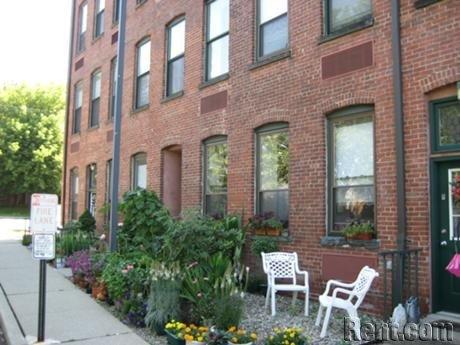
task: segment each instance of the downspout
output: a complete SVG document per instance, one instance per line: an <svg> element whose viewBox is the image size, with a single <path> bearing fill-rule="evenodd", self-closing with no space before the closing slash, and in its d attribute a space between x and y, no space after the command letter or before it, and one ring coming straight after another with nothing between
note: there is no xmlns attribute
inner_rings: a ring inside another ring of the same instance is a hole
<svg viewBox="0 0 460 345"><path fill-rule="evenodd" d="M75 19L76 1L74 0L72 1L71 20L71 28L69 44L69 50L68 67L66 105L65 123L64 144L63 171L62 172L63 177L62 180L62 187L61 212L61 216L62 226L65 222L65 211L66 191L67 169L67 147L69 126L71 90L71 77L73 61L73 41L75 26Z"/></svg>
<svg viewBox="0 0 460 345"><path fill-rule="evenodd" d="M405 195L405 173L404 169L405 165L404 140L404 124L402 76L401 58L400 13L400 0L392 0L391 5L391 14L392 20L391 24L392 40L393 74L394 109L395 131L396 161L396 175L397 179L396 183L397 201L397 247L398 251L404 251L406 248L406 224ZM404 282L404 255L398 255L399 259L395 269L395 280L393 286L393 304L402 303L402 294Z"/></svg>

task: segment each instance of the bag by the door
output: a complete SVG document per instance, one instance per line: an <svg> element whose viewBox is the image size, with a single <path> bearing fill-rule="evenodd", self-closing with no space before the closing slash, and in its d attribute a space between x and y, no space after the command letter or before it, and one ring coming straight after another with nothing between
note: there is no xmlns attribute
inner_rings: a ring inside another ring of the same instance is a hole
<svg viewBox="0 0 460 345"><path fill-rule="evenodd" d="M399 331L402 331L407 322L406 311L402 304L400 304L394 309L391 321L394 327L397 327Z"/></svg>
<svg viewBox="0 0 460 345"><path fill-rule="evenodd" d="M412 296L407 300L406 304L407 322L409 323L413 323L418 324L420 321L420 309L419 300L416 296Z"/></svg>

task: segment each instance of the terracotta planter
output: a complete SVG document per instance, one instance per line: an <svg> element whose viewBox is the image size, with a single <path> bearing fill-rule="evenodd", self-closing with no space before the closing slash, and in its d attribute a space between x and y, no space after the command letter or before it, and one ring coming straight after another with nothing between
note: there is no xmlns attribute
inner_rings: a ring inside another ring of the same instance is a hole
<svg viewBox="0 0 460 345"><path fill-rule="evenodd" d="M276 228L266 228L266 234L269 236L280 236L281 232L281 230Z"/></svg>
<svg viewBox="0 0 460 345"><path fill-rule="evenodd" d="M256 228L255 231L255 235L266 235L266 229L264 228Z"/></svg>
<svg viewBox="0 0 460 345"><path fill-rule="evenodd" d="M106 283L102 283L98 282L94 284L93 283L92 292L92 296L93 298L101 301L105 301L107 297L107 288L105 284Z"/></svg>
<svg viewBox="0 0 460 345"><path fill-rule="evenodd" d="M363 234L359 234L352 236L346 236L347 240L359 240L368 241L372 240L372 234L368 233L361 233Z"/></svg>
<svg viewBox="0 0 460 345"><path fill-rule="evenodd" d="M76 274L73 278L73 283L83 289L86 289L87 285L88 285L83 276L77 275Z"/></svg>
<svg viewBox="0 0 460 345"><path fill-rule="evenodd" d="M180 339L173 334L170 333L166 331L167 341L168 345L185 345L185 340L181 339Z"/></svg>

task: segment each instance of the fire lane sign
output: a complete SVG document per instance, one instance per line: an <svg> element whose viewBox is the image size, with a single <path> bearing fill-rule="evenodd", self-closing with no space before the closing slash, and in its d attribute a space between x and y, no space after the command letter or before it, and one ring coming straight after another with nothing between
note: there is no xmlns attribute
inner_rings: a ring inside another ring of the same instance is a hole
<svg viewBox="0 0 460 345"><path fill-rule="evenodd" d="M57 195L47 194L33 194L31 198L31 208L30 225L30 229L32 233L51 234L55 234L57 230L57 213L58 199Z"/></svg>

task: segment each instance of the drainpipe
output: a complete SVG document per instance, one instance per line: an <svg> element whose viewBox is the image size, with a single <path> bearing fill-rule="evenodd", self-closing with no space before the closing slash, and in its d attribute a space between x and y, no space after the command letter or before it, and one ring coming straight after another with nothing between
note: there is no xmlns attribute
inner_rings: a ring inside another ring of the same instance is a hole
<svg viewBox="0 0 460 345"><path fill-rule="evenodd" d="M65 125L64 142L64 150L63 165L62 176L63 174L62 182L62 186L61 213L61 218L62 226L65 222L65 201L67 200L66 195L67 166L68 133L69 129L70 117L70 111L71 89L71 77L73 61L73 49L74 45L73 42L75 26L75 22L76 0L72 1L71 20L71 25L69 45L68 71L66 93L67 91L66 100Z"/></svg>
<svg viewBox="0 0 460 345"><path fill-rule="evenodd" d="M119 4L119 26L117 52L116 79L115 107L114 120L113 143L112 172L112 178L110 182L111 187L110 192L111 196L110 219L110 236L109 240L110 246L110 250L113 252L117 250L118 213L119 176L120 166L120 154L121 132L121 123L122 101L123 91L124 69L125 47L126 15L126 0L121 0Z"/></svg>
<svg viewBox="0 0 460 345"><path fill-rule="evenodd" d="M400 17L400 0L391 0L391 14L392 20L391 24L392 40L393 75L394 108L395 130L396 158L396 166L397 184L396 188L397 194L397 245L398 251L402 251L406 249L406 227L405 192L405 178L404 169L405 165L404 148L404 124L403 101L401 54ZM404 277L404 256L399 254L399 261L396 265L394 275L393 294L393 305L402 302L402 296Z"/></svg>

